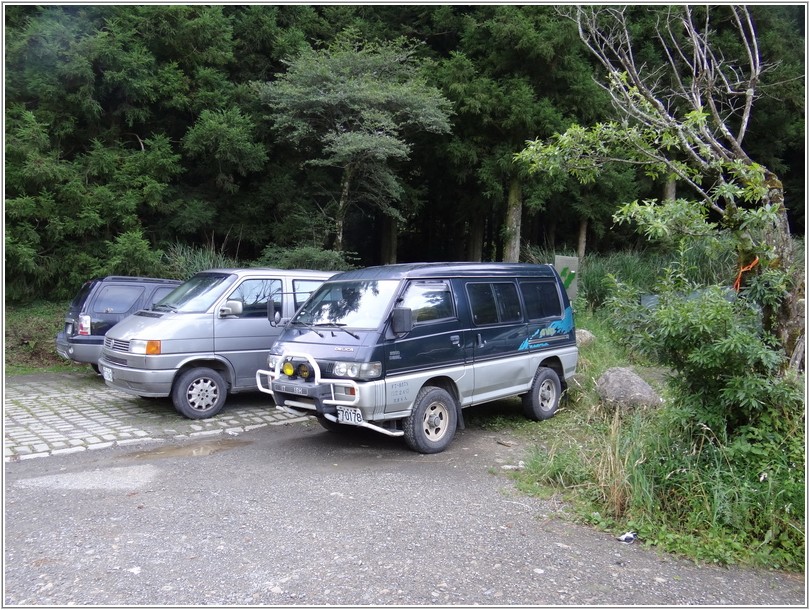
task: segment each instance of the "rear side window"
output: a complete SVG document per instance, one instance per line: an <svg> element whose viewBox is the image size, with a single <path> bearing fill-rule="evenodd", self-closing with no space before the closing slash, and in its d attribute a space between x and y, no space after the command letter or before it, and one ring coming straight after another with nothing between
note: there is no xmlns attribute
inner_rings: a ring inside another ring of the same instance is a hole
<svg viewBox="0 0 810 610"><path fill-rule="evenodd" d="M93 280L84 283L78 293L75 297L71 303L70 308L80 308L85 302L94 284Z"/></svg>
<svg viewBox="0 0 810 610"><path fill-rule="evenodd" d="M521 290L529 319L536 319L562 316L562 305L559 292L555 282L547 281L539 282L521 282Z"/></svg>
<svg viewBox="0 0 810 610"><path fill-rule="evenodd" d="M414 324L451 319L455 317L452 295L448 284L444 281L422 282L417 281L410 284L407 289L400 306L412 309Z"/></svg>
<svg viewBox="0 0 810 610"><path fill-rule="evenodd" d="M474 322L477 325L482 325L521 321L522 317L521 309L516 287L513 283L468 283L467 290Z"/></svg>
<svg viewBox="0 0 810 610"><path fill-rule="evenodd" d="M121 286L112 285L102 287L97 296L93 304L93 313L118 314L122 314L129 311L143 294L145 289L141 286Z"/></svg>

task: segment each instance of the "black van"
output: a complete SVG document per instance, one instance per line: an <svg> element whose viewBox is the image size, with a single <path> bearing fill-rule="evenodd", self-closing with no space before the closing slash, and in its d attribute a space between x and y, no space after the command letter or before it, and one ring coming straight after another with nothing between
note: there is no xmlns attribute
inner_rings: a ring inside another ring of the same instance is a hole
<svg viewBox="0 0 810 610"><path fill-rule="evenodd" d="M259 389L273 396L277 407L294 413L315 415L324 427L335 431L345 425L363 426L391 436L403 436L410 449L423 453L439 453L449 445L457 427L463 427L462 408L512 396L522 395L525 414L535 420L547 419L555 413L567 380L574 374L578 358L573 313L561 279L553 266L516 263L416 263L381 266L340 273L323 284L292 318L271 349L267 369L256 373Z"/></svg>
<svg viewBox="0 0 810 610"><path fill-rule="evenodd" d="M101 354L105 333L125 317L141 309L145 309L160 300L182 282L176 280L129 276L107 276L86 281L82 286L70 305L64 321L64 328L56 335L56 349L60 356L78 363L88 363L98 372L98 360Z"/></svg>

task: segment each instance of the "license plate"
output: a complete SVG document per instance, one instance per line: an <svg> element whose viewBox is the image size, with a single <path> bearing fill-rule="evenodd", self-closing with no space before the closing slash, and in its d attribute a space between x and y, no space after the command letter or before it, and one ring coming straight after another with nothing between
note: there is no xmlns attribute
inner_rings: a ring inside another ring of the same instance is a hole
<svg viewBox="0 0 810 610"><path fill-rule="evenodd" d="M285 384L283 383L273 383L273 390L279 392L283 393L296 395L301 396L309 396L309 388L305 386Z"/></svg>
<svg viewBox="0 0 810 610"><path fill-rule="evenodd" d="M108 382L113 382L113 370L106 367L100 367L102 372L103 378Z"/></svg>
<svg viewBox="0 0 810 610"><path fill-rule="evenodd" d="M356 408L337 406L337 414L339 423L344 423L358 425L363 423L363 418L360 409Z"/></svg>

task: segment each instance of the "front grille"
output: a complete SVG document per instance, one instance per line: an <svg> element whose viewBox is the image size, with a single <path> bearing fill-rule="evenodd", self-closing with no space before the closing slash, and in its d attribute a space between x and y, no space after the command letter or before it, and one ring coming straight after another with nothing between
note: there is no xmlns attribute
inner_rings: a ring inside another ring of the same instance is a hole
<svg viewBox="0 0 810 610"><path fill-rule="evenodd" d="M111 356L107 356L107 360L111 363L116 364L122 366L128 366L127 360L124 358L120 358Z"/></svg>
<svg viewBox="0 0 810 610"><path fill-rule="evenodd" d="M118 340L105 336L104 346L115 351L128 352L130 341Z"/></svg>

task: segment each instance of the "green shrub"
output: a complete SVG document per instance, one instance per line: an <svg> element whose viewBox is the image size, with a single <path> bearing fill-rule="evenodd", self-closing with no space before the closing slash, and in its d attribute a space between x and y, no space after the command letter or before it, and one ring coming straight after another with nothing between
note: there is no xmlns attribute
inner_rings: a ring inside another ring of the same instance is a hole
<svg viewBox="0 0 810 610"><path fill-rule="evenodd" d="M326 250L311 246L303 246L292 248L286 248L273 245L269 245L264 249L260 258L254 263L259 266L272 267L287 269L313 269L325 271L340 271L354 268L354 258L351 253Z"/></svg>

